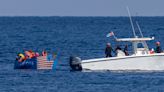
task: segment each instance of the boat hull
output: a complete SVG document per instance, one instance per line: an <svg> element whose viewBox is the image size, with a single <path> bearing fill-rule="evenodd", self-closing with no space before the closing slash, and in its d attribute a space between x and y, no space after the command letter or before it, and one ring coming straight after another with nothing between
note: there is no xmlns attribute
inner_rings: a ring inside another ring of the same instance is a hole
<svg viewBox="0 0 164 92"><path fill-rule="evenodd" d="M119 57L105 58L97 59L83 60L81 64L83 69L84 71L84 69L95 70L164 70L164 55L163 53L161 54L146 55L138 56L129 56Z"/></svg>

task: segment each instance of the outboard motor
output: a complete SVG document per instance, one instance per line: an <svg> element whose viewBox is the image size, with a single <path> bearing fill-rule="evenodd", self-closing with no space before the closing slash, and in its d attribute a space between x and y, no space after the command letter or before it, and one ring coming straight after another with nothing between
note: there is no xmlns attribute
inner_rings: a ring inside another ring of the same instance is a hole
<svg viewBox="0 0 164 92"><path fill-rule="evenodd" d="M71 56L70 59L70 67L71 67L73 71L82 71L81 61L82 60L78 57Z"/></svg>

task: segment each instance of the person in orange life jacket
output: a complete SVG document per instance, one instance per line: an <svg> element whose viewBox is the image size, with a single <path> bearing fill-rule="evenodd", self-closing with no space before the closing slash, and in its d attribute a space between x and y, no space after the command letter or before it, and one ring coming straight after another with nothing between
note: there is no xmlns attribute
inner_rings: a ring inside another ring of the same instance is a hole
<svg viewBox="0 0 164 92"><path fill-rule="evenodd" d="M26 59L29 59L30 57L30 53L27 51L25 51L25 55Z"/></svg>
<svg viewBox="0 0 164 92"><path fill-rule="evenodd" d="M32 51L31 50L29 51L25 51L25 53L26 59L30 59L34 57L34 55Z"/></svg>
<svg viewBox="0 0 164 92"><path fill-rule="evenodd" d="M29 50L30 54L31 54L31 58L35 57L35 53L31 50Z"/></svg>

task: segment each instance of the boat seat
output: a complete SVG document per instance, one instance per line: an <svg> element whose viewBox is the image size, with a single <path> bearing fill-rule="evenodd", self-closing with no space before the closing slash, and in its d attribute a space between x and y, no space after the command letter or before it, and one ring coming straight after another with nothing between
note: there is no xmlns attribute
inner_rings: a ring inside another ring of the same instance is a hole
<svg viewBox="0 0 164 92"><path fill-rule="evenodd" d="M144 48L137 48L136 55L143 55L148 54L147 50Z"/></svg>

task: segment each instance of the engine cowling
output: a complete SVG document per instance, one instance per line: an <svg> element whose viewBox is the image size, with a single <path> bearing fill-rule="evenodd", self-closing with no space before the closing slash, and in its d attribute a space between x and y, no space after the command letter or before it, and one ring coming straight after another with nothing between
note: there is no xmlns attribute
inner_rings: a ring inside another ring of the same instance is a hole
<svg viewBox="0 0 164 92"><path fill-rule="evenodd" d="M81 58L73 56L70 56L70 66L73 71L82 71L81 60Z"/></svg>

